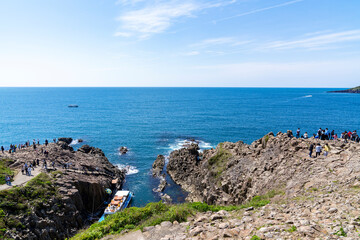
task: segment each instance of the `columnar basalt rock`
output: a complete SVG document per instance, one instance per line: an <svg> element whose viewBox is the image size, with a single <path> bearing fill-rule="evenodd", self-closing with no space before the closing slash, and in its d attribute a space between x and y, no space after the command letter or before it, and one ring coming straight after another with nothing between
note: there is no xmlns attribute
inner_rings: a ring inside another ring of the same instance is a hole
<svg viewBox="0 0 360 240"><path fill-rule="evenodd" d="M44 161L47 163L47 170L43 168L43 172L48 174L51 178L56 189L56 196L42 203L41 207L33 207L30 212L23 214L16 214L14 217L20 221L23 227L12 231L7 231L7 236L14 239L64 239L72 236L79 230L92 223L101 212L103 208L105 200L108 200L109 196L105 191L106 187L115 190L120 188L125 178L125 173L121 171L110 163L103 152L99 149L85 145L76 151L73 150L69 144L73 140L64 138L60 138L58 142L38 146L36 150L31 147L25 148L18 150L14 153L2 156L16 161L10 167L20 169L25 162L32 162L38 158L41 165L36 168L42 168ZM117 179L116 184L111 183L115 179ZM38 202L35 196L34 202ZM46 150L48 154L42 153ZM45 201L40 198L39 201Z"/></svg>

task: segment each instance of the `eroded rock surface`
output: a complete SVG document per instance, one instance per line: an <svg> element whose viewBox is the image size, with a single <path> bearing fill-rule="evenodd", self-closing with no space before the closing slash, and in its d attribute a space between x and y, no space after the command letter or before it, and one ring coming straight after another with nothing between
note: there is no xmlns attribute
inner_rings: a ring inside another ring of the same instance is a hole
<svg viewBox="0 0 360 240"><path fill-rule="evenodd" d="M36 168L42 168L45 160L47 165L47 171L44 167L42 171L50 175L56 187L56 196L48 201L38 206L34 206L30 212L23 214L16 213L14 216L18 219L24 227L18 228L14 231L8 231L7 236L14 239L64 239L72 236L79 230L93 222L92 217L96 218L101 212L104 201L109 198L104 189L109 188L115 190L120 188L125 177L124 173L111 164L100 149L85 145L75 152L69 144L73 140L66 138L60 138L57 144L51 143L47 146L41 145L34 149L31 147L21 149L11 154L7 153L0 157L9 158L16 161L10 167L20 169L25 162L33 162L33 160L40 159L40 165ZM113 179L118 179L117 184L112 184ZM43 154L45 149L48 153L47 155Z"/></svg>

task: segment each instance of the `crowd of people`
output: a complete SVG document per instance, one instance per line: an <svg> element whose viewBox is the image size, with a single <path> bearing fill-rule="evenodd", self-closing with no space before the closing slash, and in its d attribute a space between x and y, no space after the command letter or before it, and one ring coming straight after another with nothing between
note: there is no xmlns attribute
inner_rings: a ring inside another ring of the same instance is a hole
<svg viewBox="0 0 360 240"><path fill-rule="evenodd" d="M9 154L14 153L18 150L30 147L37 151L38 146L40 145L40 141L39 140L35 141L35 138L32 143L31 145L30 141L28 141L23 144L14 145L16 144L10 144L9 149L7 150L6 151L4 146L1 146L1 151L3 155L6 152L11 153ZM34 171L35 167L39 167L40 165L40 160L37 158L32 161L28 161L23 164L21 170L22 174L28 176L32 176L32 171ZM46 170L48 169L47 160L49 153L46 149L42 148L41 149L40 153L44 155L44 157L42 160L42 167ZM11 186L11 184L12 176L8 175L5 176L5 181L7 185ZM55 169L55 161L52 161L51 164L52 168ZM48 146L49 142L46 138L44 145ZM54 137L53 142L56 143L56 139ZM68 167L67 165L66 168Z"/></svg>
<svg viewBox="0 0 360 240"><path fill-rule="evenodd" d="M360 140L359 135L358 135L356 130L350 131L345 131L341 133L340 132L340 137L336 132L335 134L335 130L330 131L328 128L322 129L323 128L319 128L317 132L312 135L313 138L321 140L333 140L344 139L346 143L349 140L357 142L360 142ZM296 133L295 137L298 138L302 138L306 139L312 137L306 132L302 135L301 136L301 132L299 127L296 131Z"/></svg>
<svg viewBox="0 0 360 240"><path fill-rule="evenodd" d="M40 144L40 142L38 138L37 142L34 138L32 144L31 143L29 140L23 144L19 144L15 145L16 144L10 144L9 149L7 150L4 149L6 148L3 146L1 146L1 152L4 154L5 151L9 152L7 153L12 153L16 152L17 148L18 150L29 147L33 147L33 148L35 151ZM49 143L50 142L46 139L44 143L46 147ZM54 137L53 142L56 143L56 138L55 139Z"/></svg>
<svg viewBox="0 0 360 240"><path fill-rule="evenodd" d="M340 134L340 136L333 130L331 131L330 132L328 128L323 129L319 128L317 132L318 133L313 133L312 138L322 140L335 140L344 139L344 143L345 142L351 141L360 142L360 140L359 135L358 135L356 130L352 131L345 131ZM315 144L311 143L309 147L309 157L312 158L312 155L315 149L315 158L321 155L322 151L324 151L324 156L327 156L329 152L331 149L328 143L327 143L323 146L322 147L320 143ZM306 139L311 138L307 132L306 132L302 135L301 136L301 131L299 127L296 131L296 133L295 137L297 138L301 138ZM292 131L288 131L288 135L289 137L293 137Z"/></svg>

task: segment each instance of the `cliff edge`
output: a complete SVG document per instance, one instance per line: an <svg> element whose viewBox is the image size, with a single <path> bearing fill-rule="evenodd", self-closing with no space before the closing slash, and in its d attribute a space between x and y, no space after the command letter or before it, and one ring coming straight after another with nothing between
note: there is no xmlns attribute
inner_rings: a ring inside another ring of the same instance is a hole
<svg viewBox="0 0 360 240"><path fill-rule="evenodd" d="M109 188L115 190L121 187L125 177L124 173L111 164L100 149L84 145L76 151L69 145L72 139L62 138L56 143L51 143L47 145L39 145L18 149L13 153L3 153L1 158L11 160L10 168L20 172L24 163L40 163L34 168L41 169L41 173L29 181L26 185L14 187L0 192L0 238L19 239L63 239L71 237L79 230L92 223L99 215L103 209L104 203L109 198L104 189ZM113 182L114 178L118 181ZM46 161L46 169L44 165Z"/></svg>

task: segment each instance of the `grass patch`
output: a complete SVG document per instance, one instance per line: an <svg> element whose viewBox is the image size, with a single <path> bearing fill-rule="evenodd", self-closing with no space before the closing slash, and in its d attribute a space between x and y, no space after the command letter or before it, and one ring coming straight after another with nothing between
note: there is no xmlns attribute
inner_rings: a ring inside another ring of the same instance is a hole
<svg viewBox="0 0 360 240"><path fill-rule="evenodd" d="M291 226L290 228L286 230L286 231L291 233L297 231L297 230L296 226Z"/></svg>
<svg viewBox="0 0 360 240"><path fill-rule="evenodd" d="M342 226L339 231L337 231L334 235L346 237L347 235Z"/></svg>
<svg viewBox="0 0 360 240"><path fill-rule="evenodd" d="M252 200L245 204L238 206L217 206L199 202L178 204L176 205L167 205L161 202L147 204L146 206L141 208L135 207L128 208L122 211L109 216L102 222L93 224L86 230L75 235L71 240L91 240L100 239L106 235L119 233L127 229L142 229L148 226L154 226L164 221L168 221L172 222L175 221L182 222L187 221L187 218L194 215L198 212L208 212L206 211L216 212L223 210L229 211L238 210L250 207L254 207L255 208L264 206L269 203L271 198L279 194L284 194L280 191L272 191L262 196L255 196Z"/></svg>
<svg viewBox="0 0 360 240"><path fill-rule="evenodd" d="M31 214L32 210L41 209L51 198L56 197L56 189L52 182L52 180L50 176L44 173L41 173L36 177L30 180L25 186L21 187L14 187L8 190L0 191L0 239L3 239L5 234L6 230L11 229L21 229L26 228L20 221L16 219L16 216L22 214Z"/></svg>
<svg viewBox="0 0 360 240"><path fill-rule="evenodd" d="M263 240L261 238L255 235L251 237L251 240Z"/></svg>
<svg viewBox="0 0 360 240"><path fill-rule="evenodd" d="M215 173L215 177L218 178L220 177L222 173L226 168L228 159L232 156L231 153L224 149L223 148L223 143L220 143L219 146L217 153L212 157L208 160L209 167L209 171L210 170Z"/></svg>
<svg viewBox="0 0 360 240"><path fill-rule="evenodd" d="M12 164L14 161L10 159L1 159L0 162L0 184L4 184L6 183L5 179L6 175L10 175L12 178L14 175L14 173L8 166Z"/></svg>

